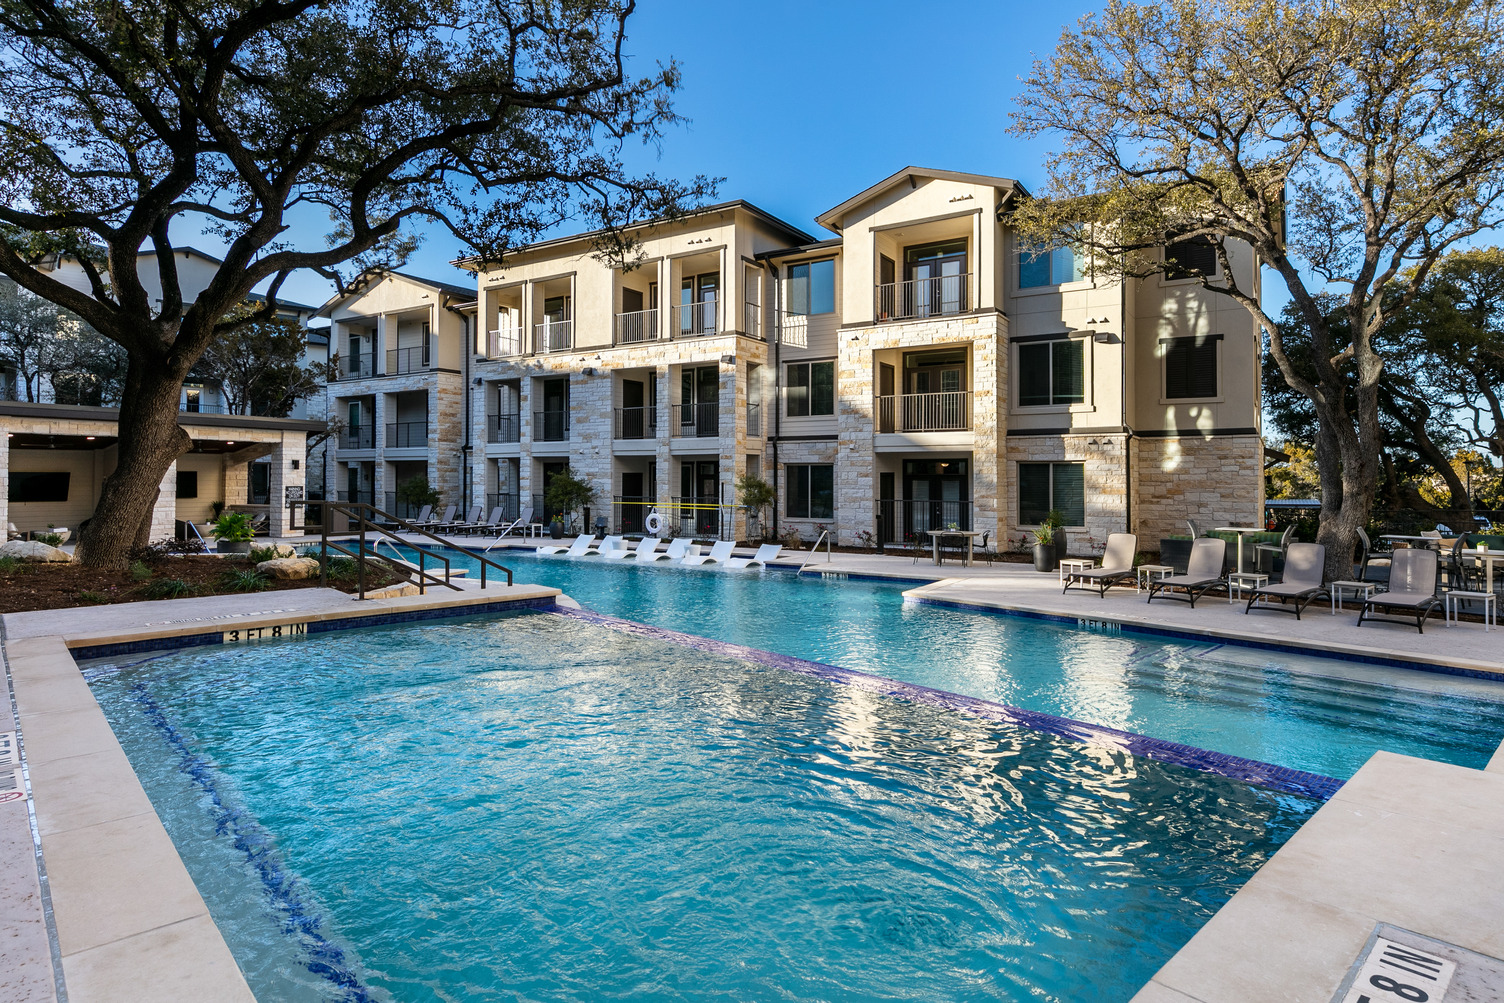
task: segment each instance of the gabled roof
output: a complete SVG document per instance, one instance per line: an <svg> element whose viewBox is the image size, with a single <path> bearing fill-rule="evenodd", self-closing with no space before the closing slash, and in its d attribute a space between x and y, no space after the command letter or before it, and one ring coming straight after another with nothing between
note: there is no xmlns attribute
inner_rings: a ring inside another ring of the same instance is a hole
<svg viewBox="0 0 1504 1003"><path fill-rule="evenodd" d="M833 232L840 233L839 220L850 209L876 197L904 181L914 184L918 178L946 180L1011 189L1027 195L1027 190L1016 180L1002 177L908 166L894 174L821 214L816 217L817 222Z"/></svg>
<svg viewBox="0 0 1504 1003"><path fill-rule="evenodd" d="M477 287L459 285L396 270L367 270L355 278L343 294L337 293L317 309L315 316L327 317L341 304L363 293L371 286L387 276L396 276L423 287L451 296L474 301Z"/></svg>

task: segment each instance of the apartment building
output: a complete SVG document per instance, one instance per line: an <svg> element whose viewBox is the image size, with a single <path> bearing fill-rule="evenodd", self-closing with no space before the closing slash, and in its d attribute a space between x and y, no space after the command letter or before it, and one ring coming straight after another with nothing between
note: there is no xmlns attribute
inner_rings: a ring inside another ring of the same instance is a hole
<svg viewBox="0 0 1504 1003"><path fill-rule="evenodd" d="M820 240L741 200L639 230L640 256L625 267L598 258L586 233L529 245L499 264L468 260L478 279L470 290L393 275L363 293L384 305L344 304L334 311L333 341L352 376L336 390L341 401L385 408L385 426L352 409L338 455L354 498L423 468L448 500L548 518L544 498L550 479L566 469L595 486L592 516L619 532L640 532L654 510L678 533L739 538L794 529L807 541L830 528L842 543L901 542L950 525L1018 540L1058 508L1076 545L1129 527L1147 541L1185 530L1185 520L1244 524L1260 516L1263 490L1259 408L1259 338L1245 311L1176 272L1128 282L1097 274L1068 249L1022 247L1007 222L1009 207L1028 193L1007 178L908 167L816 217L830 236ZM449 336L466 346L412 386L392 380L393 352L433 343L434 359L447 359ZM776 487L777 502L764 527L739 505L734 484L748 473ZM1213 268L1210 245L1184 244L1169 253L1182 267ZM1245 288L1258 288L1254 258L1234 248L1231 262ZM424 445L403 445L401 426L422 421ZM377 375L382 354L367 355L379 334L388 369Z"/></svg>

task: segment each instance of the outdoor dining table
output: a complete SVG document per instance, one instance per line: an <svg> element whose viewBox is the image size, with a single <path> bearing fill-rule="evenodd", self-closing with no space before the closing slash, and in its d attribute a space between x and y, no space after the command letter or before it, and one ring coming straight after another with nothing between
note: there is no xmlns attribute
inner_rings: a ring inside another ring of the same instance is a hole
<svg viewBox="0 0 1504 1003"><path fill-rule="evenodd" d="M1245 527L1224 526L1215 528L1215 532L1229 532L1238 534L1237 545L1237 571L1241 573L1244 569L1243 558L1243 544L1245 536L1249 534L1266 532L1265 527Z"/></svg>
<svg viewBox="0 0 1504 1003"><path fill-rule="evenodd" d="M940 543L941 537L960 537L966 539L966 555L964 559L964 566L971 566L973 559L973 550L974 538L981 534L975 531L948 530L933 530L927 531L932 539L933 556L934 564L941 565Z"/></svg>
<svg viewBox="0 0 1504 1003"><path fill-rule="evenodd" d="M1380 536L1381 540L1393 542L1421 543L1425 545L1438 547L1455 542L1451 540L1445 540L1436 536L1423 536L1396 534L1387 534Z"/></svg>
<svg viewBox="0 0 1504 1003"><path fill-rule="evenodd" d="M1466 556L1473 557L1485 565L1486 584L1485 591L1490 593L1494 592L1492 582L1495 562L1504 561L1504 551L1491 550L1481 551L1464 549L1461 553Z"/></svg>

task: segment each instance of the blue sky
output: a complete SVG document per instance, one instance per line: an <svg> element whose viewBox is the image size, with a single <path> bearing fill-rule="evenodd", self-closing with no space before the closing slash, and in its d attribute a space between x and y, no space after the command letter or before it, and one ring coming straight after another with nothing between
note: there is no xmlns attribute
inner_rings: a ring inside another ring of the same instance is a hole
<svg viewBox="0 0 1504 1003"><path fill-rule="evenodd" d="M1095 4L952 3L934 6L850 0L783 0L746 4L645 0L629 24L628 48L640 73L670 56L678 60L685 76L675 106L690 122L668 134L660 156L638 147L628 151L634 168L683 178L697 174L724 177L719 196L746 199L814 234L814 216L908 164L1013 177L1035 191L1042 186L1048 142L1024 142L1006 133L1013 100L1034 58L1049 54L1064 27ZM451 235L431 230L407 270L453 281L469 281L447 263L465 251ZM319 304L332 288L312 275L291 278L282 293L288 298ZM321 241L322 230L293 234L310 245Z"/></svg>

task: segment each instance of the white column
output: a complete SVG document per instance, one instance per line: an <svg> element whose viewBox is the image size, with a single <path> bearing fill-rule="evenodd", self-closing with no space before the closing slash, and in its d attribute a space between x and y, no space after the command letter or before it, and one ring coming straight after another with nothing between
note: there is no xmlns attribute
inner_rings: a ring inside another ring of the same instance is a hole
<svg viewBox="0 0 1504 1003"><path fill-rule="evenodd" d="M388 314L382 313L377 316L375 342L373 349L372 373L386 373L386 353L388 348L395 348L396 325L389 323ZM393 344L388 345L389 336Z"/></svg>

